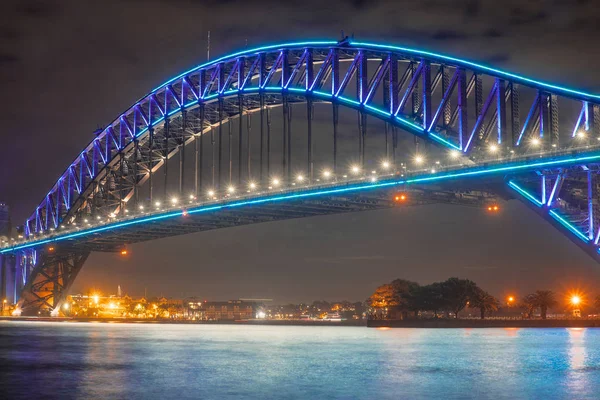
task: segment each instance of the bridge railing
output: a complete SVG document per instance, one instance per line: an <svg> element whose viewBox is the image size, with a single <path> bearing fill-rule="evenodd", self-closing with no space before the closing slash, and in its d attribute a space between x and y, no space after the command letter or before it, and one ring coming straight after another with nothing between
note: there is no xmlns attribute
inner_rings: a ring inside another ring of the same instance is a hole
<svg viewBox="0 0 600 400"><path fill-rule="evenodd" d="M143 218L151 218L176 212L180 215L192 209L205 209L214 206L226 206L233 202L250 202L261 199L282 196L314 192L355 187L360 184L365 184L365 188L376 187L381 183L396 182L400 184L413 182L417 185L421 178L422 183L435 182L438 177L442 179L449 176L460 178L462 172L465 178L474 173L481 175L497 172L508 175L532 168L541 163L548 167L563 165L573 159L590 155L600 159L600 154L591 153L588 147L583 146L577 149L563 150L554 150L550 152L540 152L523 155L514 155L507 159L500 158L481 164L475 164L463 158L460 163L433 163L433 167L421 168L409 168L403 162L399 167L390 165L382 170L360 171L350 171L340 176L327 175L317 178L311 183L307 183L305 178L290 182L283 181L271 182L270 186L241 189L212 191L200 197L158 199L152 204L139 203L137 209L125 209L124 213L110 215L106 218L88 219L60 226L43 233L6 241L0 244L0 249L11 249L37 243L43 245L61 237L92 232L97 228L109 227Z"/></svg>

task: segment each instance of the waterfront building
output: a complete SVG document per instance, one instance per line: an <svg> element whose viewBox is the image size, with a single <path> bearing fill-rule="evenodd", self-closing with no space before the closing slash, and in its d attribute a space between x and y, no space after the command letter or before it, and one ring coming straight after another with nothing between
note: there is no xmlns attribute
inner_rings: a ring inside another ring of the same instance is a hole
<svg viewBox="0 0 600 400"><path fill-rule="evenodd" d="M259 305L255 302L239 300L219 301L200 301L196 298L190 298L186 300L185 313L188 319L203 320L211 321L228 320L232 321L237 320L251 319L255 318Z"/></svg>

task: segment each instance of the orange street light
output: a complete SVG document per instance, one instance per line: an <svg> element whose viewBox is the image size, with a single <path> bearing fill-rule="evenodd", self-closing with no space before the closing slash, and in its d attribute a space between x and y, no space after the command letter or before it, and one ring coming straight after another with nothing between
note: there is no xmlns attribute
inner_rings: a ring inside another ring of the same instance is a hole
<svg viewBox="0 0 600 400"><path fill-rule="evenodd" d="M581 298L580 296L575 294L571 296L570 301L572 305L577 306L581 303Z"/></svg>
<svg viewBox="0 0 600 400"><path fill-rule="evenodd" d="M397 194L394 198L395 201L398 202L402 202L406 201L407 197L405 194Z"/></svg>
<svg viewBox="0 0 600 400"><path fill-rule="evenodd" d="M513 295L508 295L506 299L506 303L508 307L513 307L516 301L516 297Z"/></svg>
<svg viewBox="0 0 600 400"><path fill-rule="evenodd" d="M122 256L126 256L128 253L127 249L122 249L120 252L120 253Z"/></svg>

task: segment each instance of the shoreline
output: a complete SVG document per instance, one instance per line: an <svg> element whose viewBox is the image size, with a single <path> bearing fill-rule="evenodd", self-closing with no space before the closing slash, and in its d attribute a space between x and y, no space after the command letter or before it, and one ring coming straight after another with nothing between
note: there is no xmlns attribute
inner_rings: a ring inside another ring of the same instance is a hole
<svg viewBox="0 0 600 400"><path fill-rule="evenodd" d="M135 319L131 318L82 318L60 317L23 317L1 316L0 322L49 322L80 323L167 324L202 325L288 326L326 326L379 328L410 328L439 329L476 328L480 329L489 328L600 328L600 319L569 319L527 320L516 319L510 320L492 319L488 320L472 319L435 319L421 320L417 319L399 320L362 320L328 321L272 320L226 320L212 321Z"/></svg>
<svg viewBox="0 0 600 400"><path fill-rule="evenodd" d="M433 319L427 320L410 319L406 320L371 320L367 321L367 327L372 328L434 328L438 329L451 328L600 328L600 319L550 319L542 320L508 319L504 320L500 319L491 319L487 320L473 319Z"/></svg>
<svg viewBox="0 0 600 400"><path fill-rule="evenodd" d="M20 317L4 316L0 318L0 322L8 321L29 322L55 322L78 323L127 323L150 324L175 324L198 325L254 325L258 326L262 325L285 326L343 326L366 327L368 322L364 320L327 321L271 320L223 320L215 321L181 320L142 319L126 318L82 318L60 317Z"/></svg>

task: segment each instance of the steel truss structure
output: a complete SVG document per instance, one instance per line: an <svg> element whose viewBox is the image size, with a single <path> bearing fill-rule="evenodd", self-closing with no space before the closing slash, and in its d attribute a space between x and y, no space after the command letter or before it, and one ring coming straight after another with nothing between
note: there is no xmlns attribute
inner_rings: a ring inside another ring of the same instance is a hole
<svg viewBox="0 0 600 400"><path fill-rule="evenodd" d="M457 58L421 50L348 40L304 42L267 46L232 54L193 68L152 90L105 128L94 133L93 141L75 158L24 224L23 240L3 244L1 249L4 296L9 268L23 309L57 310L69 287L90 251L116 251L122 244L215 228L337 212L358 211L391 206L390 191L411 190L413 203L444 202L479 205L498 197L520 197L597 259L600 236L597 171L600 158L600 96L538 81ZM357 117L349 129L349 110Z"/></svg>

